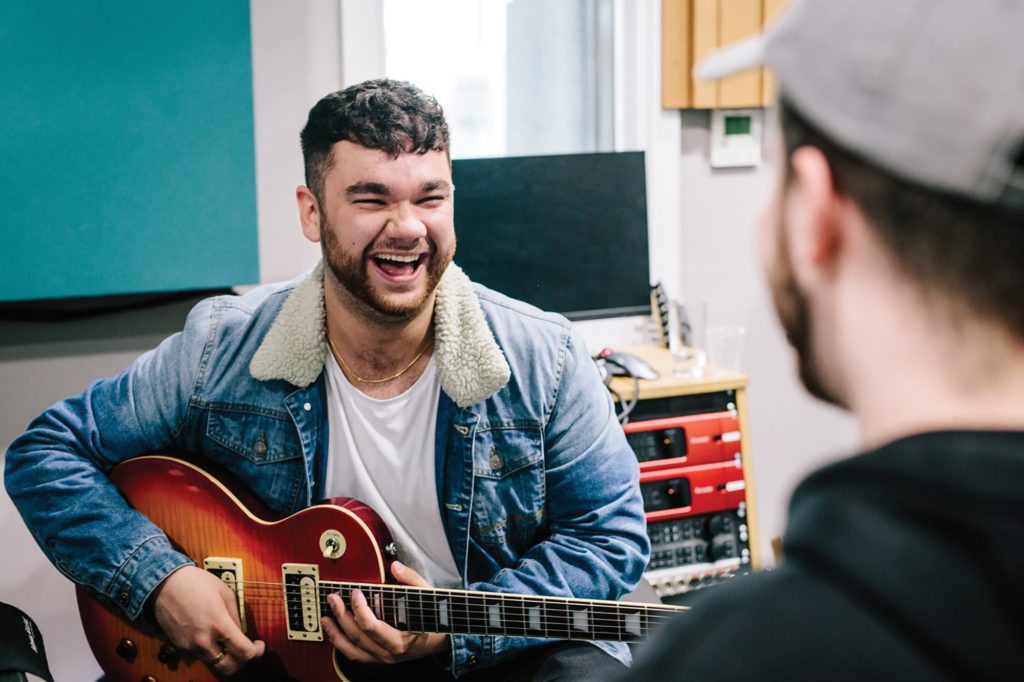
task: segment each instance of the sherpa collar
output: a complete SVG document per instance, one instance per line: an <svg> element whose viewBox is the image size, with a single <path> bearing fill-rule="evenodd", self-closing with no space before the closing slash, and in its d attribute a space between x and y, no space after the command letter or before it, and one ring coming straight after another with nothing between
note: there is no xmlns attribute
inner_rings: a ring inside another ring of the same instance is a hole
<svg viewBox="0 0 1024 682"><path fill-rule="evenodd" d="M470 280L456 265L450 264L438 285L434 313L435 348L434 357L442 388L458 406L465 408L489 397L506 384L510 376L510 368L485 319ZM250 373L257 381L284 380L301 387L312 385L322 371L327 349L325 338L326 316L324 302L323 268L321 261L307 277L298 283L285 302L250 363Z"/></svg>

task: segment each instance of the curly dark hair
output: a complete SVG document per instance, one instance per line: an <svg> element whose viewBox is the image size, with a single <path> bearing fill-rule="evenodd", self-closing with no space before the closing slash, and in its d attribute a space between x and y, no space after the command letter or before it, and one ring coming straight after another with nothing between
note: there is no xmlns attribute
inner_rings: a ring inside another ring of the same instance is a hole
<svg viewBox="0 0 1024 682"><path fill-rule="evenodd" d="M425 153L433 150L442 151L449 155L449 130L442 108L434 98L408 82L385 79L377 79L363 82L325 96L310 109L307 122L301 133L301 146L303 151L306 183L322 206L324 177L333 164L332 150L335 143L346 140L367 148L381 150L395 158L402 153Z"/></svg>

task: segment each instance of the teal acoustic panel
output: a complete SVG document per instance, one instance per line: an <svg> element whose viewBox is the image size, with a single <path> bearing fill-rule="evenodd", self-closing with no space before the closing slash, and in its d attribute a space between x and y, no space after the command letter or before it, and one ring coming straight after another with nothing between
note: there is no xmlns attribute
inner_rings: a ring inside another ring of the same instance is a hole
<svg viewBox="0 0 1024 682"><path fill-rule="evenodd" d="M0 300L9 301L214 288L258 281L258 264L249 0L176 0L172 3L131 0L2 0L0 8Z"/></svg>

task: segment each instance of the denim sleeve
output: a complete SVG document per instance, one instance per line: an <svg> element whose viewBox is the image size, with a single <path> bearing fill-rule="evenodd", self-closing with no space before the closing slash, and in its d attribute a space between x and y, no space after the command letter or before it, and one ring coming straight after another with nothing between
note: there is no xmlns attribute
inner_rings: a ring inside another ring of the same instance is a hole
<svg viewBox="0 0 1024 682"><path fill-rule="evenodd" d="M184 331L168 338L157 348L142 355L120 375L94 382L81 395L59 402L37 417L23 434L12 443L6 455L5 486L40 548L62 573L97 596L119 606L129 618L137 618L153 589L172 572L192 561L171 547L165 535L142 515L131 509L105 475L115 464L135 456L168 448L185 421L191 393L198 379L208 336L212 331L212 304L206 300L191 311Z"/></svg>
<svg viewBox="0 0 1024 682"><path fill-rule="evenodd" d="M612 401L581 339L570 336L553 406L545 430L545 475L550 536L525 553L514 568L503 569L488 581L468 585L474 590L616 600L636 587L649 560L650 548L639 485L639 465L616 418ZM474 666L493 662L507 654L539 643L537 639L452 635L452 671L458 676ZM624 662L628 662L628 651L621 645Z"/></svg>

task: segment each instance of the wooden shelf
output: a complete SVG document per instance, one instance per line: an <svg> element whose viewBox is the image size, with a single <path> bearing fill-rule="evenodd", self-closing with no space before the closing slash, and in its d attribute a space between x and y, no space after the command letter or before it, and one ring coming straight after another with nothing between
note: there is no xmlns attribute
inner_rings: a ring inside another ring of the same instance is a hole
<svg viewBox="0 0 1024 682"><path fill-rule="evenodd" d="M661 376L656 380L639 380L640 400L741 389L745 388L748 382L747 377L740 373L725 369L711 366L705 367L704 375L700 378L688 377L678 377L674 374L671 353L666 349L653 346L643 345L620 349L646 360ZM622 396L632 395L633 383L630 378L618 377L612 380L612 388Z"/></svg>

